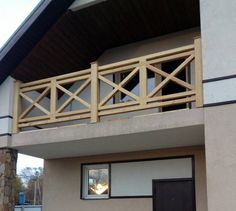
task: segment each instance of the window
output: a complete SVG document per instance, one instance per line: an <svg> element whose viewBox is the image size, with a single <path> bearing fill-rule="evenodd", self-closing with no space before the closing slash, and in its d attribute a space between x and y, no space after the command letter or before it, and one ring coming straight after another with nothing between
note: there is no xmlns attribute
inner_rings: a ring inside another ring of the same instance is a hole
<svg viewBox="0 0 236 211"><path fill-rule="evenodd" d="M115 163L111 163L111 179L110 190L111 190L110 194L111 198L118 197L142 197L140 196L148 197L152 197L152 179L165 179L188 178L192 178L192 158L179 158L177 159L156 160L144 161L133 162Z"/></svg>
<svg viewBox="0 0 236 211"><path fill-rule="evenodd" d="M193 157L181 157L177 158L174 158L159 159L145 160L127 161L121 162L109 162L105 164L82 164L82 191L81 195L83 199L102 199L132 197L152 197L152 180L157 179L170 179L185 178L193 179L193 165L192 167Z"/></svg>
<svg viewBox="0 0 236 211"><path fill-rule="evenodd" d="M83 168L83 181L82 179L83 185L83 198L88 199L104 198L108 198L109 192L109 168L108 164L103 164L101 165L84 165Z"/></svg>
<svg viewBox="0 0 236 211"><path fill-rule="evenodd" d="M139 95L139 91L140 87L139 88L140 82L139 75L138 73L132 77L129 81L122 86L123 88L136 95ZM114 103L116 103L132 101L133 99L129 96L122 92L117 92L113 100ZM147 81L148 87L148 92L155 88L155 77L154 73L148 70L147 73L148 83ZM112 80L116 83L119 83L123 81L131 72L132 71L128 71L126 72L118 73L114 75L114 79Z"/></svg>

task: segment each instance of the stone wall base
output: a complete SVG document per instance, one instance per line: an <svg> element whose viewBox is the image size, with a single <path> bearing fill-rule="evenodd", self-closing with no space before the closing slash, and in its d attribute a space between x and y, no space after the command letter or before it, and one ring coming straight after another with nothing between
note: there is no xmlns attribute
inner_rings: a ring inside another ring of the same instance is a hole
<svg viewBox="0 0 236 211"><path fill-rule="evenodd" d="M15 191L16 168L17 156L17 151L12 149L4 148L0 148L0 211L11 211L14 209L15 203L14 195Z"/></svg>

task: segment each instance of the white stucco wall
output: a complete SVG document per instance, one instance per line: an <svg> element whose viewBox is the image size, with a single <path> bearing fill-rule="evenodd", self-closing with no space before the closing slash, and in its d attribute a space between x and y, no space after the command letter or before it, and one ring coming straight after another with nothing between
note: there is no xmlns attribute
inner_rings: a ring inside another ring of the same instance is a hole
<svg viewBox="0 0 236 211"><path fill-rule="evenodd" d="M10 77L8 77L0 86L0 135L3 134L10 134L11 132L12 119L13 111L13 95L14 83L14 79Z"/></svg>
<svg viewBox="0 0 236 211"><path fill-rule="evenodd" d="M9 115L11 115L12 117L13 95L14 79L10 77L8 77L0 86L0 116Z"/></svg>
<svg viewBox="0 0 236 211"><path fill-rule="evenodd" d="M208 104L223 102L234 101L236 100L236 78L230 78L232 79L218 80L220 81L209 82L204 84L204 97L205 101L203 102L207 105Z"/></svg>
<svg viewBox="0 0 236 211"><path fill-rule="evenodd" d="M236 74L236 38L236 13L235 15L236 7L236 0L200 0L201 18L201 32L202 38L203 58L203 64L204 74L203 72L204 79L208 79Z"/></svg>
<svg viewBox="0 0 236 211"><path fill-rule="evenodd" d="M213 0L200 0L201 18L202 51L203 55L203 79L206 80L220 78L220 81L211 81L204 84L204 100L205 104L218 103L229 101L236 100L235 89L236 91L236 86L235 79L229 80L220 77L230 76L235 78L236 72L236 26L236 0Z"/></svg>

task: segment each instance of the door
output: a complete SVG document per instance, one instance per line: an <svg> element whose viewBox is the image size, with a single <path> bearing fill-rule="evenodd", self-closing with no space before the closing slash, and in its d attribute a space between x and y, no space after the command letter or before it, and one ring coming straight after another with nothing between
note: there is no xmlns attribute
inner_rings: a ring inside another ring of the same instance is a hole
<svg viewBox="0 0 236 211"><path fill-rule="evenodd" d="M153 211L195 211L195 199L194 188L194 184L192 179L174 179L176 180L170 179L172 180L153 180Z"/></svg>

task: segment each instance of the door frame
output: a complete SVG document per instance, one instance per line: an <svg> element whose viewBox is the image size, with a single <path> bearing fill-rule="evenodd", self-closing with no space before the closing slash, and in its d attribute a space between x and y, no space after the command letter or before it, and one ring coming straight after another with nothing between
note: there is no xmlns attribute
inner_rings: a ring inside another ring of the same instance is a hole
<svg viewBox="0 0 236 211"><path fill-rule="evenodd" d="M165 182L176 182L187 181L191 181L193 184L193 188L192 192L193 202L194 204L193 205L194 211L196 211L196 199L195 184L195 180L194 176L191 178L180 178L164 179L153 179L152 182L152 202L153 206L152 210L154 211L154 192L155 194L154 182L160 183Z"/></svg>

